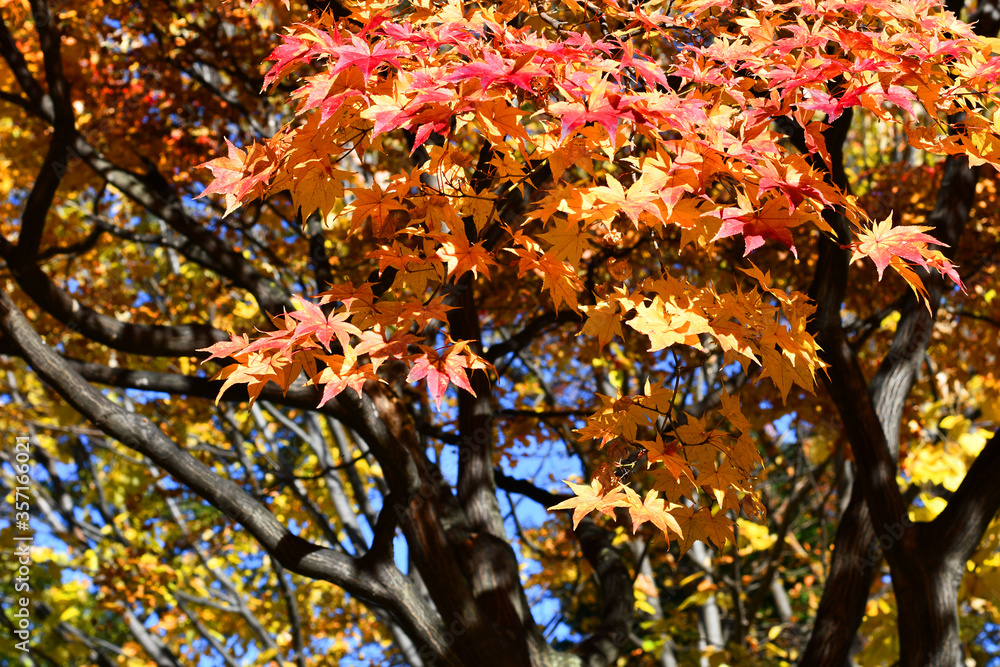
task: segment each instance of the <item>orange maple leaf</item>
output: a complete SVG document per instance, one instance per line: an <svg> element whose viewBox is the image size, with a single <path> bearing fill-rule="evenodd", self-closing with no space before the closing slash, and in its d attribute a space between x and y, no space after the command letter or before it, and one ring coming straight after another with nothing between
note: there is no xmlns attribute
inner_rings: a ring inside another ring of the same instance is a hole
<svg viewBox="0 0 1000 667"><path fill-rule="evenodd" d="M395 210L404 210L405 206L395 197L383 192L381 186L375 182L371 188L353 188L349 190L355 195L356 199L344 209L344 213L352 212L351 223L351 233L355 233L366 219L370 217L372 221L372 232L376 238L389 238L395 230L391 228L389 214Z"/></svg>
<svg viewBox="0 0 1000 667"><path fill-rule="evenodd" d="M681 446L676 442L665 444L658 433L655 441L643 441L639 443L646 448L649 462L651 466L656 462L662 463L667 470L678 480L683 477L694 482L689 462L683 457Z"/></svg>
<svg viewBox="0 0 1000 667"><path fill-rule="evenodd" d="M623 333L621 327L621 317L615 304L606 301L602 301L593 306L584 306L580 309L587 314L587 320L580 333L586 335L598 336L598 345L602 348L608 344L615 335L622 337Z"/></svg>
<svg viewBox="0 0 1000 667"><path fill-rule="evenodd" d="M739 234L744 237L745 247L744 256L763 245L766 239L775 240L789 248L797 258L797 253L790 229L801 224L802 220L793 215L784 202L773 196L765 202L759 211L747 212L741 208L735 207L724 209L722 213L723 222L713 241Z"/></svg>
<svg viewBox="0 0 1000 667"><path fill-rule="evenodd" d="M353 366L354 358L337 355L321 355L317 358L329 365L306 384L324 385L324 390L318 407L321 407L338 395L348 387L354 390L360 398L365 381L378 379L371 370L371 365L359 369Z"/></svg>
<svg viewBox="0 0 1000 667"><path fill-rule="evenodd" d="M574 509L573 526L575 530L583 518L595 510L599 511L607 516L613 517L615 507L627 507L627 502L620 487L606 493L599 480L595 479L589 485L577 484L563 480L574 492L574 497L565 500L549 508L549 510Z"/></svg>
<svg viewBox="0 0 1000 667"><path fill-rule="evenodd" d="M257 353L252 355L247 361L229 366L223 369L211 379L216 380L225 380L216 397L216 406L228 388L236 384L246 384L250 400L249 403L251 407L265 385L272 380L278 382L282 376L276 366L282 363L283 357L269 356Z"/></svg>
<svg viewBox="0 0 1000 667"><path fill-rule="evenodd" d="M246 334L239 336L231 332L229 341L221 341L216 343L209 347L199 349L198 352L208 352L209 356L201 362L203 364L213 359L224 359L230 357L234 357L240 352L250 345L248 337Z"/></svg>
<svg viewBox="0 0 1000 667"><path fill-rule="evenodd" d="M447 263L447 276L455 281L470 270L477 279L481 269L488 279L490 275L489 268L496 265L489 252L484 247L482 243L477 243L471 246L463 236L457 235L441 245L436 255Z"/></svg>
<svg viewBox="0 0 1000 667"><path fill-rule="evenodd" d="M634 224L638 225L640 215L644 212L650 213L657 218L661 218L660 210L656 202L661 198L661 194L648 189L646 183L641 179L632 184L627 192L620 182L609 174L606 180L608 186L598 186L591 191L599 200L605 202L614 209L621 210Z"/></svg>
<svg viewBox="0 0 1000 667"><path fill-rule="evenodd" d="M632 529L633 535L641 524L651 522L662 531L669 545L668 529L678 536L683 537L682 530L678 522L666 509L666 503L664 499L659 497L658 492L654 489L649 490L644 499L640 499L639 495L629 487L623 487L626 495L627 509L632 520Z"/></svg>

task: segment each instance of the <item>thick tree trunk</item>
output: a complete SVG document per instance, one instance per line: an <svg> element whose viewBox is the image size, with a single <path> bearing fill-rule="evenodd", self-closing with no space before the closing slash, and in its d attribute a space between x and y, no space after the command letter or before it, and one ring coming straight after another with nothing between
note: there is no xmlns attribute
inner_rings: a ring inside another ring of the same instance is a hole
<svg viewBox="0 0 1000 667"><path fill-rule="evenodd" d="M851 643L863 618L868 592L871 587L879 558L869 558L867 548L875 539L867 506L860 498L861 488L855 483L852 490L852 501L847 511L842 515L835 539L834 556L808 645L800 664L821 667L843 667L848 659ZM837 553L847 555L837 558Z"/></svg>
<svg viewBox="0 0 1000 667"><path fill-rule="evenodd" d="M898 609L898 631L901 650L899 667L959 667L963 666L958 613L958 589L964 568L955 556L944 557L930 550L922 550L917 539L907 539L904 551L912 556L903 572L893 572L893 586ZM909 538L918 536L921 531L910 531Z"/></svg>
<svg viewBox="0 0 1000 667"><path fill-rule="evenodd" d="M843 667L850 660L851 646L864 614L865 604L884 550L899 550L891 569L898 604L900 645L912 663L902 660L900 665L954 665L960 650L957 633L957 589L962 575L950 578L947 565L955 557L940 555L931 560L929 550L916 548L914 531L889 521L873 526L870 502L874 494L898 493L894 478L882 479L874 485L860 469L852 489L850 502L840 519L831 568L810 640L800 662L802 666ZM900 320L890 351L865 393L858 382L855 399L837 402L844 424L862 419L856 408L870 399L884 438L867 439L849 438L856 461L875 454L877 459L883 446L894 462L899 452L899 429L903 408L931 337L937 307L946 292L942 277L923 274L928 291L931 313L911 295L902 303ZM934 224L934 236L948 245L946 255L953 257L965 226L974 197L977 173L964 158L952 157L946 162L944 176L930 221ZM839 310L842 299L836 293L846 287L846 256L836 260L836 250L829 255L833 260L822 273L818 268L812 292L821 298L818 318L828 318L817 329L840 333ZM1000 17L996 1L982 2L975 16L977 34L996 35ZM846 184L838 158L830 179L843 188ZM829 384L830 393L852 393L848 387ZM852 351L838 365L854 364ZM963 4L957 0L948 5L956 13ZM954 617L954 632L945 619ZM908 523L904 515L897 523ZM930 541L922 544L941 546Z"/></svg>
<svg viewBox="0 0 1000 667"><path fill-rule="evenodd" d="M893 567L893 583L899 611L900 667L955 667L962 664L961 640L959 634L957 593L967 562L978 546L987 528L1000 508L1000 487L995 480L996 472L1000 467L1000 429L985 445L946 507L932 522L919 524L907 530L902 542L903 553L911 556Z"/></svg>

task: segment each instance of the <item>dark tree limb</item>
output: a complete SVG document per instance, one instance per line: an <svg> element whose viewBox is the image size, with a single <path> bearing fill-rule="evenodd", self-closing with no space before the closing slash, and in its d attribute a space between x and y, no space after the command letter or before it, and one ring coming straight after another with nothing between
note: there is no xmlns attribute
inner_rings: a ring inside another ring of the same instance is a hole
<svg viewBox="0 0 1000 667"><path fill-rule="evenodd" d="M61 37L55 25L53 16L47 0L31 0L30 4L43 55L45 76L48 87L48 96L52 99L53 111L58 132L60 124L71 128L74 116L68 83L64 76L61 52Z"/></svg>
<svg viewBox="0 0 1000 667"><path fill-rule="evenodd" d="M836 538L830 577L825 588L811 638L800 664L842 667L864 613L865 603L876 572L874 568L881 556L880 544L901 545L903 516L895 520L873 522L865 492L865 480L857 480L864 486L851 488L851 499L841 519ZM869 388L876 414L883 431L890 458L895 462L899 447L899 428L905 403L930 341L936 313L946 290L944 277L924 271L918 271L929 293L930 311L911 292L903 296L899 309L901 316L891 346ZM943 253L953 260L973 203L978 172L970 168L964 157L950 156L945 163L943 180L930 220L934 224L934 237L949 245ZM972 19L979 22L975 28L978 34L995 35L1000 24L1000 11L995 0L981 4ZM901 605L901 634L908 634L906 617L915 613L929 617L933 614L922 610L906 609ZM855 414L841 410L842 420L856 420ZM941 603L946 609L951 603L942 599ZM922 573L913 573L913 578L922 579ZM909 649L913 643L901 641ZM950 3L959 9L962 3ZM851 439L852 452L857 447Z"/></svg>
<svg viewBox="0 0 1000 667"><path fill-rule="evenodd" d="M145 456L251 533L270 555L288 569L308 578L325 580L370 603L388 610L414 640L432 647L433 653L441 662L458 667L461 663L450 648L438 641L444 629L440 619L429 615L412 613L423 606L408 579L393 565L383 564L373 571L361 568L357 560L333 549L319 547L291 533L265 507L230 480L219 476L168 438L148 419L132 413L107 399L87 382L41 340L5 291L0 291L0 328L43 380L51 386L71 405L103 431Z"/></svg>
<svg viewBox="0 0 1000 667"><path fill-rule="evenodd" d="M494 363L504 356L522 349L529 344L545 331L564 323L578 321L579 317L569 310L564 310L558 314L550 312L539 315L528 322L520 329L506 340L490 347L483 353L483 357L489 362Z"/></svg>
<svg viewBox="0 0 1000 667"><path fill-rule="evenodd" d="M93 249L103 234L103 230L96 226L84 239L77 242L69 244L65 246L52 246L39 253L37 261L42 262L57 256L69 256L76 257L86 253Z"/></svg>
<svg viewBox="0 0 1000 667"><path fill-rule="evenodd" d="M33 76L22 53L21 53L8 29L6 17L0 20L0 54L8 64L19 85L26 95L31 104L33 113L52 119L56 116L52 99Z"/></svg>
<svg viewBox="0 0 1000 667"><path fill-rule="evenodd" d="M899 448L899 430L906 398L909 394L931 339L937 311L948 286L941 275L922 270L918 272L928 292L930 310L909 290L904 297L899 310L901 315L889 350L871 384L870 389L878 416L886 436L887 445L895 458ZM946 160L942 182L934 209L928 219L934 228L933 236L949 246L942 250L948 259L953 260L975 198L975 189L978 179L977 170L970 168L964 156L952 156Z"/></svg>
<svg viewBox="0 0 1000 667"><path fill-rule="evenodd" d="M24 207L22 214L18 245L19 252L18 257L20 262L32 262L38 253L47 216L59 184L66 169L66 152L75 130L74 115L67 82L63 74L60 43L61 38L53 22L53 18L48 3L44 0L32 0L31 6L43 56L45 76L48 87L47 97L51 102L53 132L46 155ZM30 78L30 73L24 73L24 77Z"/></svg>
<svg viewBox="0 0 1000 667"><path fill-rule="evenodd" d="M54 626L57 632L66 642L75 642L85 645L90 651L89 659L93 661L96 667L115 667L118 662L108 657L108 653L124 656L124 652L117 646L104 640L91 636L67 622L63 621ZM32 657L40 653L37 646L32 648ZM51 658L46 657L48 664L57 665ZM50 610L45 610L50 613Z"/></svg>
<svg viewBox="0 0 1000 667"><path fill-rule="evenodd" d="M996 430L987 442L945 508L926 528L924 541L928 544L947 545L949 550L954 552L953 558L964 566L978 546L988 526L1000 509L1000 486L995 478L1000 467L1000 430Z"/></svg>
<svg viewBox="0 0 1000 667"><path fill-rule="evenodd" d="M827 220L837 233L837 240L822 236L819 240L819 253L814 280L808 292L818 307L809 327L823 351L822 358L828 365L824 381L841 417L844 428L859 468L857 475L876 523L900 521L904 511L901 494L895 480L896 462L889 449L865 379L853 350L848 343L842 327L840 312L846 290L848 277L848 253L844 248L850 241L847 220L838 214L830 214ZM835 121L825 135L834 167L830 175L834 184L845 190L847 183L842 164L843 142L850 124L852 114L848 111Z"/></svg>
<svg viewBox="0 0 1000 667"><path fill-rule="evenodd" d="M245 258L188 215L179 197L174 192L163 192L154 180L158 174L148 174L144 177L117 166L90 145L72 126L72 115L67 126L65 113L59 107L68 97L61 100L53 99L59 92L45 93L34 78L5 23L0 21L0 54L7 62L32 105L32 113L54 127L56 136L66 131L64 153L59 159L63 169L73 158L79 158L132 201L143 207L150 213L165 222L179 234L198 246L213 261L210 269L252 293L263 312L276 314L291 306L289 295L284 288L262 274ZM32 206L33 216L46 216L49 206ZM30 249L30 240L25 245L25 250Z"/></svg>
<svg viewBox="0 0 1000 667"><path fill-rule="evenodd" d="M493 479L495 432L491 382L484 370L470 372L470 383L476 395L463 391L458 391L459 465L457 491L458 499L470 521L470 529L477 532L485 532L504 539L505 533ZM475 302L473 276L468 272L455 287L454 308L448 312L449 331L453 339L472 341L472 350L481 353L481 331Z"/></svg>
<svg viewBox="0 0 1000 667"><path fill-rule="evenodd" d="M450 647L463 664L526 666L519 655L504 652L505 639L496 632L488 611L484 609L475 595L476 585L466 561L473 548L478 535L469 530L467 517L437 467L428 460L408 410L392 389L380 383L368 383L361 398L352 392L344 392L338 398L345 409L358 416L361 424L354 428L366 442L384 472L393 502L382 506L377 524L391 525L391 519L381 516L388 512L394 513L406 540L410 556L438 612L445 622L455 626Z"/></svg>
<svg viewBox="0 0 1000 667"><path fill-rule="evenodd" d="M905 548L914 556L902 571L905 577L893 572L893 586L900 612L898 621L901 649L900 664L909 667L950 667L961 662L963 654L958 612L959 608L958 589L966 570L965 565L978 546L988 526L1000 510L1000 485L996 484L996 472L1000 466L1000 439L998 431L990 438L945 508L932 522L917 524L902 537Z"/></svg>
<svg viewBox="0 0 1000 667"><path fill-rule="evenodd" d="M0 100L8 102L30 113L33 113L33 111L30 100L20 95L1 90L0 91Z"/></svg>
<svg viewBox="0 0 1000 667"><path fill-rule="evenodd" d="M216 272L217 262L204 249L187 238L173 233L166 235L135 232L116 226L100 216L92 215L86 215L87 219L95 224L94 233L107 232L118 238L128 241L155 247L161 247L175 250L181 254L187 259L210 271ZM276 265L280 263L277 259L271 258Z"/></svg>
<svg viewBox="0 0 1000 667"><path fill-rule="evenodd" d="M833 359L831 379L828 385L841 414L859 470L836 537L831 573L819 608L811 640L802 659L802 664L840 667L847 658L875 575L875 565L887 550L896 588L906 590L899 554L909 550L902 546L915 536L907 536L905 502L885 515L886 500L899 494L894 480L899 444L899 428L905 404L931 338L937 309L947 289L943 277L919 270L929 296L929 309L910 292L902 298L899 308L901 315L890 349L864 394L870 401L885 441L879 446L865 399L843 400L861 395L863 377L851 370L853 351L841 346L832 298L820 307L830 316L819 329L825 336L816 338ZM944 254L953 259L974 199L977 173L964 158L952 156L946 161L943 180L930 220L934 223L934 236L948 245ZM915 612L901 608L901 633L906 634L904 617ZM819 268L814 288L822 286ZM924 576L913 572L909 578L919 580ZM839 251L827 248L828 257ZM881 497L873 501L872 490Z"/></svg>
<svg viewBox="0 0 1000 667"><path fill-rule="evenodd" d="M809 294L818 306L810 328L823 351L823 360L829 365L823 380L836 405L859 470L852 491L852 501L838 528L832 565L810 639L800 663L808 666L843 667L861 619L871 582L873 568L859 567L861 556L875 537L868 503L874 501L885 524L896 524L902 519L904 510L902 498L895 481L896 463L889 449L865 379L842 327L840 311L848 280L848 256L842 247L850 242L847 221L837 213L830 212L825 217L838 236L835 240L821 235L818 242L818 260ZM833 184L846 190L848 185L843 166L843 146L852 116L849 110L825 132L832 165L827 177ZM798 139L797 132L792 132L793 143Z"/></svg>
<svg viewBox="0 0 1000 667"><path fill-rule="evenodd" d="M588 516L581 521L575 531L585 557L592 567L600 585L603 608L603 618L597 631L582 641L573 651L581 657L585 667L605 667L616 664L619 656L623 654L632 630L635 602L632 577L625 563L624 551L612 544L613 533L601 528Z"/></svg>
<svg viewBox="0 0 1000 667"><path fill-rule="evenodd" d="M212 260L211 269L219 275L250 291L263 311L270 314L277 314L292 307L289 296L285 289L259 272L249 261L210 231L189 216L179 198L172 193L164 193L152 183L150 174L144 177L117 166L97 151L81 135L75 135L71 146L74 154L132 201L143 207L152 215L162 220L176 232L197 246Z"/></svg>
<svg viewBox="0 0 1000 667"><path fill-rule="evenodd" d="M280 589L287 607L291 634L293 638L294 654L296 667L306 667L305 642L301 618L294 590L291 583L286 576L283 566L275 560L273 564Z"/></svg>
<svg viewBox="0 0 1000 667"><path fill-rule="evenodd" d="M51 139L47 152L22 212L16 256L6 258L8 264L18 266L32 264L38 255L47 217L63 174L66 170L66 153L72 128L68 131L56 132Z"/></svg>
<svg viewBox="0 0 1000 667"><path fill-rule="evenodd" d="M121 367L115 367L64 357L66 365L88 382L110 386L215 400L220 383L204 377L149 371L139 371ZM269 384L262 389L258 399L278 405L306 410L314 410L333 418L355 431L366 434L367 425L355 411L344 407L342 400L334 400L317 409L322 393L315 386L294 385L284 394L277 385ZM247 403L249 399L245 386L232 386L219 400L225 403ZM8 339L0 337L0 354L23 357L23 352Z"/></svg>
<svg viewBox="0 0 1000 667"><path fill-rule="evenodd" d="M7 260L17 283L39 307L72 330L98 343L123 352L154 356L206 356L196 350L230 338L226 333L207 324L165 325L145 325L122 322L115 318L101 314L83 305L67 292L55 284L42 269L33 263L21 264L16 261L19 250L0 236L0 255Z"/></svg>
<svg viewBox="0 0 1000 667"><path fill-rule="evenodd" d="M527 497L547 509L571 497L567 495L561 495L544 490L529 481L511 477L505 474L500 468L495 468L494 477L497 487L505 491Z"/></svg>

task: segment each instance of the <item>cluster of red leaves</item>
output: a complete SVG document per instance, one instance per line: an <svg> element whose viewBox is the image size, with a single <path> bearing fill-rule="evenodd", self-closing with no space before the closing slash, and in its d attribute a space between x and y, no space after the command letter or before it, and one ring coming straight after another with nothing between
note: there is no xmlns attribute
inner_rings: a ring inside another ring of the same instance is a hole
<svg viewBox="0 0 1000 667"><path fill-rule="evenodd" d="M297 310L272 318L273 328L251 344L247 336L231 335L231 341L222 341L202 351L210 353L206 360L233 358L237 363L224 368L213 378L226 380L218 393L220 398L228 388L236 384L246 384L252 405L267 382L274 382L285 392L304 373L307 385L324 386L319 406L325 404L347 388L355 390L360 397L365 381L378 381L377 371L382 364L393 359L413 366L406 381L415 381L426 378L429 390L438 407L450 383L472 393L467 371L487 368L487 363L470 349L467 341L452 342L440 351L418 343L422 340L407 332L408 327L393 326L391 336L385 326L377 324L363 331L350 321L370 319L374 315L397 315L395 324L409 324L404 308L390 312L373 305L370 284L355 289L348 284L321 294L321 305L297 297ZM329 306L326 313L319 305ZM341 305L333 308L334 300Z"/></svg>

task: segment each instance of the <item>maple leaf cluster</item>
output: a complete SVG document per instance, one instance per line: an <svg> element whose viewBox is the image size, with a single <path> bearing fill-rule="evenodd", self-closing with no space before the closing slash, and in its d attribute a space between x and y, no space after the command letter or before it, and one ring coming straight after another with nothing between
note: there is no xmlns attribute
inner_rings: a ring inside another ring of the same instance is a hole
<svg viewBox="0 0 1000 667"><path fill-rule="evenodd" d="M225 195L227 212L247 201L286 192L304 220L316 212L332 230L343 220L349 237L367 241L365 260L392 277L390 290L376 294L371 285L334 287L321 297L329 312L304 301L255 342L238 337L210 348L213 358L232 357L238 364L222 370L223 389L244 382L255 398L268 380L286 389L304 372L309 383L324 387L322 402L379 378L379 364L391 359L407 366L409 382L424 381L439 408L450 384L472 393L467 373L490 367L464 340L427 345L428 324L445 321L458 286L521 284L547 295L552 308L586 316L580 334L595 337L601 349L636 332L648 338L650 355L682 347L722 354L725 362L757 368L787 397L793 385L812 392L821 360L805 322L812 311L803 294L772 287L769 275L747 269L756 286L746 291L696 285L671 274L659 243L679 236L679 247L704 252L741 235L745 256L770 242L797 254L796 240L833 232L824 216L845 216L856 236L853 259L871 257L880 275L889 266L919 292L923 289L913 265L959 277L922 228L872 222L853 196L832 184L824 131L855 108L902 127L911 145L936 154L968 154L972 163L1000 165L1000 139L987 96L995 91L1000 62L957 18L929 2L817 0L790 5L702 0L681 1L671 14L604 1L600 9L626 27L599 39L542 22L514 23L525 2L462 7L454 3L369 4L344 22L327 16L292 27L272 54L264 86L275 87L304 69L292 96L296 117L270 138L207 163L215 179L204 192ZM635 529L645 521L685 539L706 530L715 542L731 533L726 512L752 506L755 451L744 428L733 444L692 416L677 424L657 391L635 396L607 397L579 436L644 448L674 480L642 498L621 484L573 485L575 522L591 511L628 507ZM582 266L652 248L663 271L643 276L611 269L611 281L598 286ZM389 153L402 139L413 164L395 169L367 169L364 156ZM963 133L946 135L942 118L964 112ZM506 204L514 195L531 200L528 213L511 215ZM728 403L724 416L733 426L743 424L738 403ZM792 136L778 130L777 121L794 124ZM660 60L645 54L655 41ZM699 528L683 532L693 515Z"/></svg>
<svg viewBox="0 0 1000 667"><path fill-rule="evenodd" d="M750 480L755 469L762 461L750 434L750 424L742 414L738 399L723 391L720 396L719 421L710 428L705 419L685 413L683 420L675 419L673 413L673 390L647 385L642 396L615 399L599 395L604 406L590 417L579 435L600 441L602 445L610 443L624 443L642 450L653 485L641 499L608 465L602 466L589 486L567 482L575 496L556 505L550 509L573 509L574 529L586 515L595 510L614 518L616 508L624 508L631 518L633 532L648 521L660 529L669 542L671 534L680 541L682 554L697 540L709 540L720 547L733 538L733 521L727 511L742 512L751 517L762 519L763 507L755 496ZM698 498L697 489L715 504L705 503L699 508L684 500ZM653 440L638 439L639 430L656 433Z"/></svg>
<svg viewBox="0 0 1000 667"><path fill-rule="evenodd" d="M374 304L370 284L356 289L349 285L340 286L320 295L320 304L296 297L297 309L272 318L273 329L251 343L245 334L241 337L233 334L230 341L222 341L203 350L210 354L205 360L232 358L237 362L222 369L213 379L225 380L218 394L219 399L234 384L245 384L252 404L268 382L273 382L286 392L303 373L307 379L305 385L323 386L320 407L349 387L360 396L365 382L378 379L378 368L389 359L412 365L407 381L425 380L438 407L450 383L472 393L467 371L487 368L487 363L470 349L467 341L453 342L441 351L418 343L422 340L407 332L408 326L393 326L390 335L383 324L374 324L363 331L351 321L381 320L407 325L413 322L426 322L435 314L435 308L425 310L423 304L394 304L389 308ZM436 313L443 318L444 307ZM326 314L320 305L328 306Z"/></svg>

